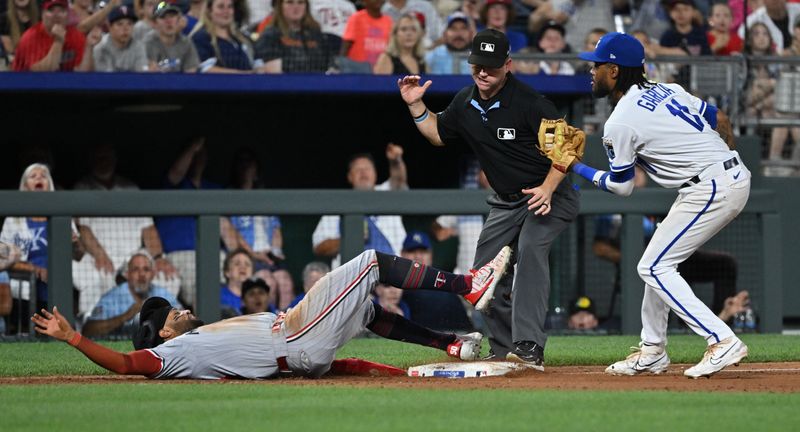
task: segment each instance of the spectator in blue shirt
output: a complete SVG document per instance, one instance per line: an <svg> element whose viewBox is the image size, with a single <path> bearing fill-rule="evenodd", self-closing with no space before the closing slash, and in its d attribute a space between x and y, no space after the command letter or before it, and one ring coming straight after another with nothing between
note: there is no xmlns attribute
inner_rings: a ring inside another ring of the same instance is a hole
<svg viewBox="0 0 800 432"><path fill-rule="evenodd" d="M443 37L444 44L440 45L429 51L426 57L426 61L429 73L434 74L471 74L471 69L467 61L467 56L469 53L471 41L475 33L475 28L474 24L468 16L461 12L455 12L447 18L447 25ZM464 54L456 66L455 56L458 54Z"/></svg>
<svg viewBox="0 0 800 432"><path fill-rule="evenodd" d="M505 33L508 38L511 52L517 52L528 46L528 38L524 33L510 29L509 26L513 24L515 17L515 12L512 0L486 0L480 11L481 23L483 24L477 27L478 31L488 28L494 29Z"/></svg>
<svg viewBox="0 0 800 432"><path fill-rule="evenodd" d="M243 283L253 276L254 267L253 260L249 253L243 249L236 249L228 254L224 262L223 269L223 274L227 283L221 287L220 294L220 305L222 309L224 317L236 316L241 314L242 302L242 291Z"/></svg>
<svg viewBox="0 0 800 432"><path fill-rule="evenodd" d="M138 326L138 314L144 301L151 297L164 297L173 307L181 309L181 305L174 296L165 288L153 285L154 272L153 261L147 252L142 251L135 254L129 259L125 276L127 281L113 288L102 296L87 318L82 331L85 336L100 336L109 334L122 335L130 335Z"/></svg>
<svg viewBox="0 0 800 432"><path fill-rule="evenodd" d="M192 216L172 216L153 218L162 243L163 253L178 271L181 281L180 296L184 304L190 305L194 303L196 291L195 259L196 225L196 218ZM208 157L204 137L194 139L183 151L173 164L167 174L164 185L164 189L194 190L218 189L222 186L204 179L204 174ZM228 250L236 249L239 243L236 231L227 218L220 218L222 236L222 240Z"/></svg>

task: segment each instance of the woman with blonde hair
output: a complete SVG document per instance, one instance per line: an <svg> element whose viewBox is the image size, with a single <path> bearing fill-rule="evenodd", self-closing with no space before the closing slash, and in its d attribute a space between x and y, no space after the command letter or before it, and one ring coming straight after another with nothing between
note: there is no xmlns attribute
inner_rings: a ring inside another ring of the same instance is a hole
<svg viewBox="0 0 800 432"><path fill-rule="evenodd" d="M424 60L425 52L423 39L424 35L420 22L414 15L404 14L395 23L385 52L380 54L373 69L373 73L383 75L391 74L404 75L417 75L426 72Z"/></svg>
<svg viewBox="0 0 800 432"><path fill-rule="evenodd" d="M201 63L200 72L225 73L253 73L253 50L250 42L237 28L235 22L235 8L233 0L207 0L205 12L201 19L201 25L191 34L191 38L197 50Z"/></svg>
<svg viewBox="0 0 800 432"><path fill-rule="evenodd" d="M10 56L12 56L23 33L30 27L39 22L39 8L36 0L7 0L7 7L6 12L0 15L0 42L2 42L3 50ZM9 58L10 62L14 58Z"/></svg>
<svg viewBox="0 0 800 432"><path fill-rule="evenodd" d="M0 235L0 242L16 246L21 252L20 261L12 266L13 270L33 272L37 278L36 293L37 309L46 306L48 297L47 283L48 279L48 222L46 217L7 217L4 221ZM40 163L34 163L27 167L21 177L19 190L27 192L51 192L55 190L53 180L48 166ZM73 258L78 260L82 256L83 250L78 240L77 230L73 222L72 227ZM27 307L23 306L23 311L12 311L12 317L16 313L27 313Z"/></svg>
<svg viewBox="0 0 800 432"><path fill-rule="evenodd" d="M264 61L264 66L258 71L268 73L301 72L326 72L332 67L335 54L327 37L321 31L319 23L313 18L309 10L308 0L276 0L271 22L261 35L255 45L256 57Z"/></svg>

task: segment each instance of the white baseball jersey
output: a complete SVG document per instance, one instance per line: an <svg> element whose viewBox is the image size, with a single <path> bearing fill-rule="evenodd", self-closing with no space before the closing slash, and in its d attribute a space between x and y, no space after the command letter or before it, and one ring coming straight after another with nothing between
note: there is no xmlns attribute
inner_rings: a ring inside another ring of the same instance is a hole
<svg viewBox="0 0 800 432"><path fill-rule="evenodd" d="M649 89L640 89L634 84L621 99L605 124L603 139L612 172L626 171L637 164L656 182L665 188L677 188L712 164L728 160L735 155L703 116L708 106L704 101L686 92L679 84L658 84Z"/></svg>
<svg viewBox="0 0 800 432"><path fill-rule="evenodd" d="M341 38L343 35L349 17L357 11L353 3L347 0L311 0L309 4L310 12L313 18L320 24L322 32L336 35Z"/></svg>
<svg viewBox="0 0 800 432"><path fill-rule="evenodd" d="M717 343L733 335L733 331L696 296L677 270L678 265L683 262L738 215L746 204L750 189L750 174L736 151L731 151L712 126L716 121L716 110L675 84L657 84L648 90L632 86L620 100L606 123L603 140L607 150L612 173L625 181L632 179L634 164L642 167L654 181L667 188L680 188L679 194L666 217L655 231L637 267L639 275L646 284L642 306L642 341L652 345L666 345L668 314L671 309L696 333L705 338L708 344Z"/></svg>

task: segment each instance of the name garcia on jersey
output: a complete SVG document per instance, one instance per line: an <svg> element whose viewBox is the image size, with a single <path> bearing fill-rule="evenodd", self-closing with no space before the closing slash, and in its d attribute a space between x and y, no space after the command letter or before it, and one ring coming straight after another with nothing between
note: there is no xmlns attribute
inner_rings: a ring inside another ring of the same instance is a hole
<svg viewBox="0 0 800 432"><path fill-rule="evenodd" d="M651 112L653 112L660 103L667 99L667 97L675 93L675 91L661 84L656 84L655 86L645 91L637 101L637 105Z"/></svg>

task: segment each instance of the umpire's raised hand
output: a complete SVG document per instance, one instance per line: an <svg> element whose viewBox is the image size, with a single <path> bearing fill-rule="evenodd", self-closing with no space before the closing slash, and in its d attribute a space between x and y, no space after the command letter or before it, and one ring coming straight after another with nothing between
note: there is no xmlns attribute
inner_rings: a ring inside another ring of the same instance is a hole
<svg viewBox="0 0 800 432"><path fill-rule="evenodd" d="M421 77L417 75L408 75L401 79L398 79L398 86L400 90L401 96L406 103L410 106L420 104L427 88L433 83L429 80L422 85L420 85Z"/></svg>

